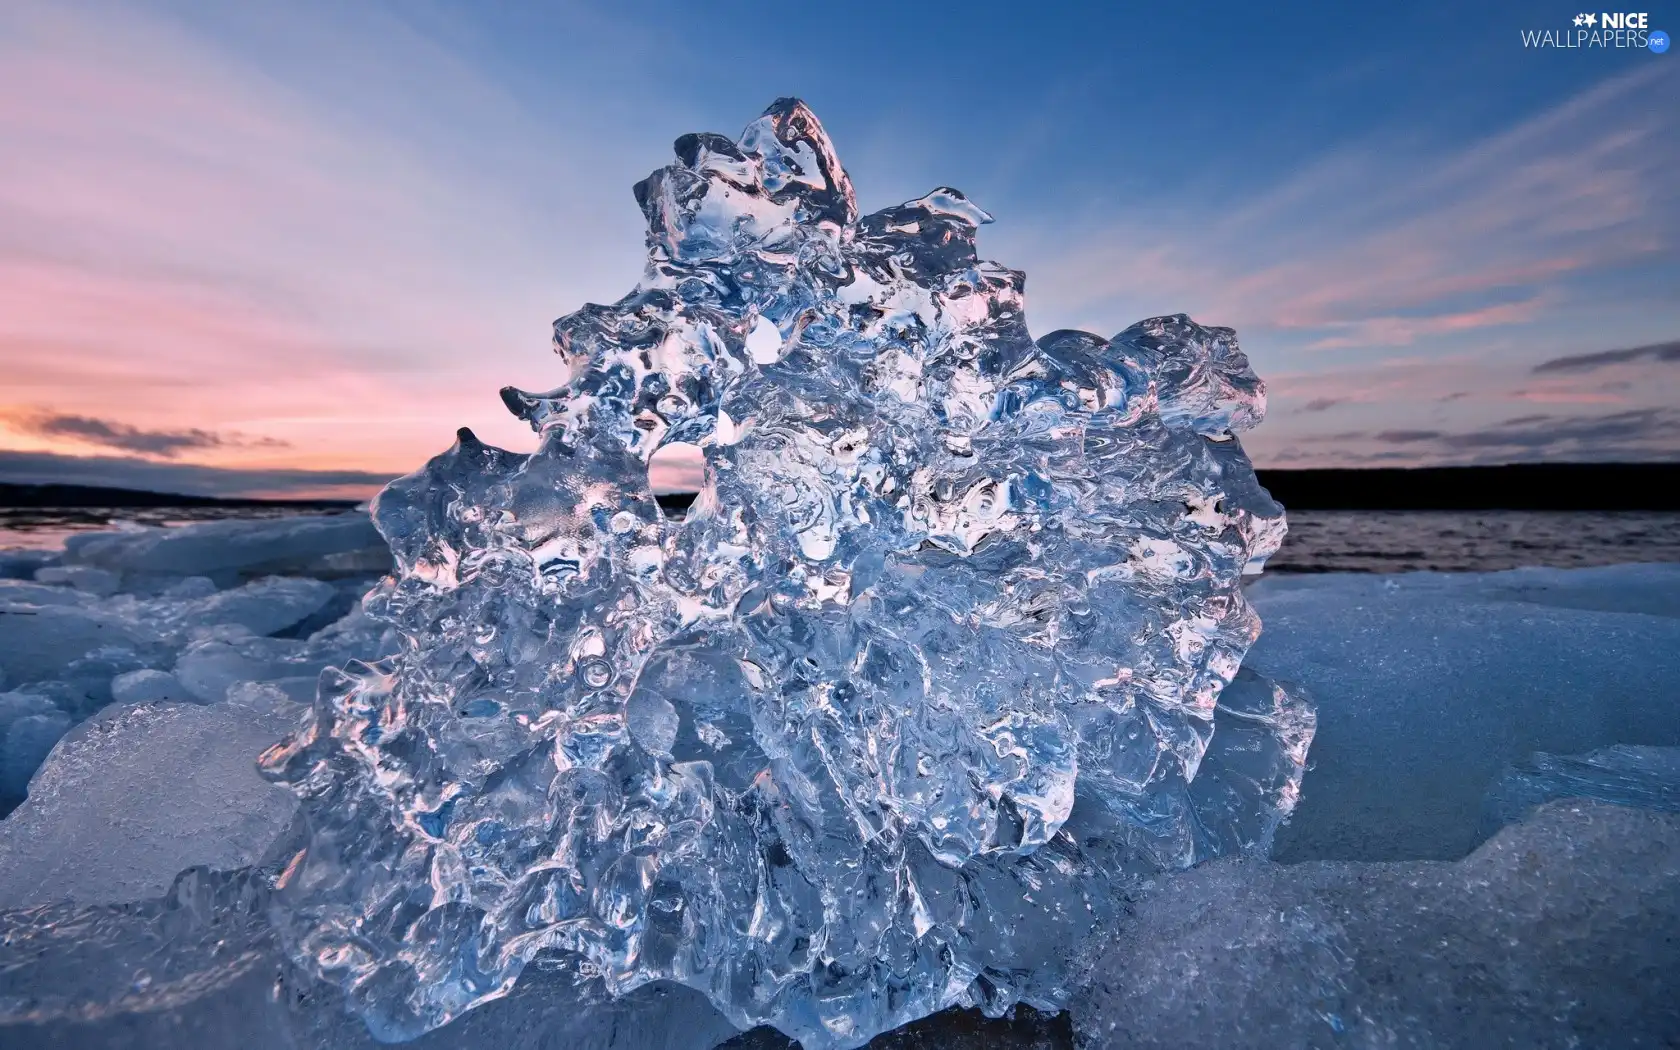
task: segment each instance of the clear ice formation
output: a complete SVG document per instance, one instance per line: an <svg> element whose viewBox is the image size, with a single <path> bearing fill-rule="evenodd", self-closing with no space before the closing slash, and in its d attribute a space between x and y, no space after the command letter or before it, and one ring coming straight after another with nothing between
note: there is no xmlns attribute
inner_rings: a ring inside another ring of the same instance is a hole
<svg viewBox="0 0 1680 1050"><path fill-rule="evenodd" d="M990 217L952 188L863 217L824 129L801 101L780 99L734 141L712 133L679 138L676 160L634 188L650 230L643 282L615 305L588 305L553 326L569 377L550 393L503 390L503 401L542 436L531 456L488 447L463 430L455 446L380 494L373 512L398 566L364 607L402 636L398 654L327 676L303 729L264 754L263 769L301 796L307 838L278 883L280 932L303 967L340 985L379 1038L408 1039L508 990L532 961L620 995L662 979L697 988L740 1027L769 1023L811 1048L846 1047L949 1005L1061 1007L1069 992L1072 947L1115 910L1127 878L1266 843L1295 800L1315 717L1306 701L1237 669L1260 627L1239 586L1280 545L1285 525L1234 435L1260 422L1265 394L1231 332L1172 315L1142 321L1111 339L1062 330L1033 341L1022 316L1024 274L976 258L975 230ZM648 486L648 459L672 441L704 449L705 487L680 521L663 516Z"/></svg>
<svg viewBox="0 0 1680 1050"><path fill-rule="evenodd" d="M1525 820L1538 807L1559 798L1590 798L1638 808L1680 813L1680 748L1631 745L1618 745L1579 755L1530 754L1525 760L1509 764L1483 798L1482 830L1490 836L1503 826Z"/></svg>

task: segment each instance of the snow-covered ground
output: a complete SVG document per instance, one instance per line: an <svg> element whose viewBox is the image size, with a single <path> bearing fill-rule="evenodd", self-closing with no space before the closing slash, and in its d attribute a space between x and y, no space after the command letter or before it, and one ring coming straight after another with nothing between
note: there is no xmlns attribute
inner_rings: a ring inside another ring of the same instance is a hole
<svg viewBox="0 0 1680 1050"><path fill-rule="evenodd" d="M1247 590L1266 626L1247 666L1310 692L1320 720L1301 802L1269 860L1221 860L1140 886L1124 926L1096 939L1091 982L1072 1001L1073 1026L1089 1046L1666 1046L1680 1037L1680 564L1462 574L1268 576ZM295 807L290 793L257 777L255 756L293 726L323 669L380 655L391 643L356 603L385 566L384 546L363 517L330 516L77 536L62 555L0 553L0 789L15 807L0 828L0 1046L371 1047L372 1042L325 990L304 983L283 964L262 916L264 877L242 869L283 856ZM414 1046L711 1048L735 1033L696 992L657 985L613 1004L577 991L562 974L528 973L515 993L419 1040ZM1022 1030L1015 1045L1042 1045L1056 1036Z"/></svg>

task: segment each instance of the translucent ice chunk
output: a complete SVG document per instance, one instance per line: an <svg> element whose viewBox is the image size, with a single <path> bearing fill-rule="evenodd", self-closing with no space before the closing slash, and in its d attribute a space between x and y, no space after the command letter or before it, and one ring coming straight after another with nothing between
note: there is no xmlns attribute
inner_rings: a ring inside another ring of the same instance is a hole
<svg viewBox="0 0 1680 1050"><path fill-rule="evenodd" d="M16 690L7 692L0 692L0 737L2 737L13 722L26 716L48 714L58 710L57 706L47 697L30 690Z"/></svg>
<svg viewBox="0 0 1680 1050"><path fill-rule="evenodd" d="M241 626L257 635L270 635L302 622L335 598L338 592L332 584L315 579L299 577L269 577L232 589L189 601L168 600L152 603L167 622L182 628L229 624Z"/></svg>
<svg viewBox="0 0 1680 1050"><path fill-rule="evenodd" d="M12 579L0 579L0 605L55 605L85 607L93 603L93 596L60 586Z"/></svg>
<svg viewBox="0 0 1680 1050"><path fill-rule="evenodd" d="M381 658L393 654L397 648L397 634L385 623L370 617L358 603L345 615L310 634L302 651L307 659L322 666L341 665L356 659Z"/></svg>
<svg viewBox="0 0 1680 1050"><path fill-rule="evenodd" d="M864 217L827 134L802 102L781 99L736 139L708 133L679 138L676 159L634 189L648 224L648 264L641 285L614 305L587 305L554 324L564 384L546 393L504 389L503 402L542 435L532 456L488 447L464 430L453 448L380 494L373 513L398 569L367 601L368 615L401 635L390 656L328 676L307 727L266 754L265 770L300 794L309 831L277 898L282 934L299 963L345 988L380 1038L412 1037L508 992L539 952L570 961L613 996L666 980L699 990L740 1027L769 1022L813 1049L848 1046L946 1006L1060 1006L1070 948L1121 905L1124 879L1238 848L1260 850L1294 802L1314 720L1302 697L1254 678L1225 693L1260 625L1239 585L1282 541L1283 511L1258 485L1236 434L1260 421L1265 397L1231 333L1177 316L1148 319L1112 340L1065 330L1032 340L1023 317L1023 274L978 257L974 238L989 215L951 188ZM661 513L645 465L672 443L704 450L703 489L680 522Z"/></svg>
<svg viewBox="0 0 1680 1050"><path fill-rule="evenodd" d="M53 678L61 674L76 660L95 650L108 647L131 647L142 643L143 631L116 614L98 610L56 605L31 606L0 605L0 659L4 662L9 680L14 686Z"/></svg>
<svg viewBox="0 0 1680 1050"><path fill-rule="evenodd" d="M51 681L35 683L29 687L52 697L59 706L77 720L82 720L113 701L112 687L117 677L129 672L146 668L165 659L166 647L147 645L136 648L124 646L104 646L87 653L73 661Z"/></svg>
<svg viewBox="0 0 1680 1050"><path fill-rule="evenodd" d="M25 795L32 775L71 725L70 716L55 708L41 712L26 714L11 720L0 737L0 796L17 798Z"/></svg>
<svg viewBox="0 0 1680 1050"><path fill-rule="evenodd" d="M259 520L225 520L179 527L82 534L67 538L64 559L67 564L92 566L121 573L148 575L208 576L229 584L244 575L332 570L332 559L383 547L379 537L363 514L347 514ZM339 571L366 572L358 564ZM375 572L387 563L379 559Z"/></svg>
<svg viewBox="0 0 1680 1050"><path fill-rule="evenodd" d="M56 552L10 549L0 548L0 580L31 580L37 570L56 561L59 556Z"/></svg>
<svg viewBox="0 0 1680 1050"><path fill-rule="evenodd" d="M140 1047L236 1047L242 1050L378 1050L378 1044L334 992L289 968L266 921L271 872L245 870L225 874L194 868L180 875L160 899L106 906L54 905L0 913L0 1039L8 1048L57 1047L98 1050ZM459 1050L464 1047L504 1050L710 1050L736 1033L698 992L666 982L648 985L616 1001L579 982L574 972L532 972L514 993L411 1045L417 1050Z"/></svg>
<svg viewBox="0 0 1680 1050"><path fill-rule="evenodd" d="M212 579L202 576L190 576L168 582L162 587L160 597L179 601L211 597L217 593L218 589Z"/></svg>
<svg viewBox="0 0 1680 1050"><path fill-rule="evenodd" d="M1491 787L1483 803L1483 828L1488 835L1507 824L1525 819L1536 807L1559 798L1587 798L1636 807L1680 813L1680 748L1620 745L1580 755L1556 755L1537 753L1508 766L1499 780Z"/></svg>
<svg viewBox="0 0 1680 1050"><path fill-rule="evenodd" d="M291 640L222 634L190 644L181 654L175 665L174 676L192 697L203 703L217 703L224 699L229 686L241 682L308 676L320 668L305 657L303 643Z"/></svg>
<svg viewBox="0 0 1680 1050"><path fill-rule="evenodd" d="M293 796L259 778L252 759L269 740L295 723L295 711L254 712L250 706L161 704L111 710L81 725L60 743L29 785L28 800L0 824L0 909L26 907L68 899L84 905L141 900L163 894L179 871L199 864L227 870L254 863L285 828L296 806Z"/></svg>
<svg viewBox="0 0 1680 1050"><path fill-rule="evenodd" d="M49 566L36 571L34 577L38 582L50 584L64 584L83 592L99 596L114 594L120 585L120 576L108 571L88 566Z"/></svg>
<svg viewBox="0 0 1680 1050"><path fill-rule="evenodd" d="M173 674L152 669L142 669L121 674L112 679L111 690L113 702L128 705L169 701L173 702L192 701L196 699L179 681Z"/></svg>

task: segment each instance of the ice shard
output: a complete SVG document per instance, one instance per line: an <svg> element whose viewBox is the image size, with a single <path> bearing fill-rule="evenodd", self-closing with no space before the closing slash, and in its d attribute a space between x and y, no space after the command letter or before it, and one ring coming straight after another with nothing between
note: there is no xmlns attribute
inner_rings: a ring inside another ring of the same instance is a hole
<svg viewBox="0 0 1680 1050"><path fill-rule="evenodd" d="M702 992L736 1025L772 1024L810 1048L845 1047L949 1005L1061 1007L1074 946L1117 907L1127 879L1265 843L1295 799L1315 720L1305 700L1252 675L1232 681L1260 627L1239 586L1282 542L1284 514L1258 484L1236 434L1261 420L1265 394L1231 332L1172 315L1142 321L1111 339L1069 330L1031 339L1023 314L1024 274L976 256L975 233L991 217L952 188L863 217L827 134L803 102L782 99L735 139L703 133L677 139L677 160L634 188L648 226L645 278L619 303L585 306L553 326L565 380L547 393L505 389L502 400L541 435L531 456L488 447L464 430L452 448L380 494L373 513L397 564L365 608L403 638L398 654L328 676L305 728L264 755L264 770L299 794L308 831L277 890L280 931L300 964L340 986L380 1038L410 1038L508 990L532 961L618 994L672 980ZM648 485L649 458L672 441L704 449L704 488L681 520L663 515Z"/></svg>

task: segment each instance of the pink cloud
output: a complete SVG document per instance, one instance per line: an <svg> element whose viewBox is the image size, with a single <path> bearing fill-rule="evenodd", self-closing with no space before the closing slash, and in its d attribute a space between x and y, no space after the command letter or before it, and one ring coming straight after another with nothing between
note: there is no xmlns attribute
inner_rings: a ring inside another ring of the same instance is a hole
<svg viewBox="0 0 1680 1050"><path fill-rule="evenodd" d="M1308 350L1324 350L1371 346L1406 346L1428 336L1469 331L1485 328L1526 323L1535 319L1546 304L1545 297L1538 296L1522 302L1498 304L1478 309L1432 316L1412 317L1395 316L1372 318L1354 322L1334 322L1317 326L1340 330L1346 334L1323 338L1307 345Z"/></svg>
<svg viewBox="0 0 1680 1050"><path fill-rule="evenodd" d="M702 451L690 444L678 443L662 447L654 456L649 466L649 475L652 488L657 492L693 492L699 490L703 481L704 463Z"/></svg>
<svg viewBox="0 0 1680 1050"><path fill-rule="evenodd" d="M569 114L528 114L458 61L393 23L361 39L363 70L401 79L402 90L370 91L369 98L400 98L433 134L443 119L456 122L432 142L399 121L357 119L355 95L314 95L162 15L23 4L0 12L0 307L0 408L83 415L152 430L234 431L289 444L197 450L192 458L203 463L409 470L448 444L460 424L507 448L531 448L534 436L502 407L495 393L502 384L551 387L560 368L548 352L548 320L590 299L614 299L636 280L640 219L617 174L552 146L568 133ZM5 447L73 451L71 441L0 430ZM334 36L320 46L355 51L357 41ZM601 198L623 202L615 211L596 207Z"/></svg>
<svg viewBox="0 0 1680 1050"><path fill-rule="evenodd" d="M1629 404L1630 400L1626 397L1610 393L1585 391L1549 390L1517 390L1505 395L1510 399L1524 402L1546 404Z"/></svg>

